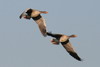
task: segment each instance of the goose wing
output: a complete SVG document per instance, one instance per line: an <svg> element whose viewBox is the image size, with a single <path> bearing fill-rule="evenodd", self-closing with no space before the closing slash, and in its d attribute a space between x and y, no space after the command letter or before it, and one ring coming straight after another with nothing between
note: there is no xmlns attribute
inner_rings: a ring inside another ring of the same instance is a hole
<svg viewBox="0 0 100 67"><path fill-rule="evenodd" d="M42 16L40 19L36 20L36 24L37 23L40 30L43 36L44 36L48 35L45 33L47 32L46 29L46 23L44 18Z"/></svg>
<svg viewBox="0 0 100 67"><path fill-rule="evenodd" d="M82 60L74 50L70 42L69 43L69 39L66 43L62 43L62 45L70 55L79 61L83 61Z"/></svg>
<svg viewBox="0 0 100 67"><path fill-rule="evenodd" d="M30 19L32 17L28 15L27 15L25 11L19 16L20 20L22 17L26 19Z"/></svg>
<svg viewBox="0 0 100 67"><path fill-rule="evenodd" d="M24 15L24 11L19 17L21 19Z"/></svg>

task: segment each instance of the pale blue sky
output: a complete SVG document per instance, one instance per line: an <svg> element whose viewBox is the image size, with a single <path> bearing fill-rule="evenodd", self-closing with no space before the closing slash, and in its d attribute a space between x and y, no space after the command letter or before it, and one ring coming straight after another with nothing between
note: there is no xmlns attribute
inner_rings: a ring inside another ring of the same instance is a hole
<svg viewBox="0 0 100 67"><path fill-rule="evenodd" d="M100 63L99 59L100 55L100 29L100 0L0 0L0 44L0 67L100 67ZM70 40L75 48L75 49L80 57L85 61L81 62L80 62L71 57L65 50L61 45L57 46L51 44L50 41L51 37L48 37L44 38L41 34L36 23L31 20L19 19L19 15L27 8L31 8L35 9L48 11L49 13L45 15L46 14L42 14L42 16L46 19L47 27L48 31L51 31L55 33L60 33L68 35L72 34L76 34L78 37Z"/></svg>

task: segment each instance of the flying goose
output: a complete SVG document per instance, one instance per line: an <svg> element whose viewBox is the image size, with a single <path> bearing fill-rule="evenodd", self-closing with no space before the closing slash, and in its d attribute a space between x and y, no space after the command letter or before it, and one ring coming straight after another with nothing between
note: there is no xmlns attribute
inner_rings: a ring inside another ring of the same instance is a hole
<svg viewBox="0 0 100 67"><path fill-rule="evenodd" d="M45 11L41 11L29 8L30 9L25 10L19 17L21 20L22 17L26 19L31 19L32 18L38 25L41 32L43 36L44 36L48 35L46 33L46 24L45 19L39 14L43 14L41 13L46 14L49 12Z"/></svg>
<svg viewBox="0 0 100 67"><path fill-rule="evenodd" d="M69 41L70 38L73 38L77 36L75 35L71 35L69 36L61 34L54 34L47 32L47 35L53 37L53 39L51 41L52 45L53 44L59 45L60 42L62 45L70 55L79 61L83 61L82 60L75 51L72 46L70 42Z"/></svg>

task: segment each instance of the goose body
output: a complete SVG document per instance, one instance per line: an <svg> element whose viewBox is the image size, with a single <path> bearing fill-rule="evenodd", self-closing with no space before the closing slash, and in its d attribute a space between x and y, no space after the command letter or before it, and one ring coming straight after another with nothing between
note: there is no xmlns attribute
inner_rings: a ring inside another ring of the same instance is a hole
<svg viewBox="0 0 100 67"><path fill-rule="evenodd" d="M31 19L31 18L37 23L40 30L43 36L44 36L48 35L46 33L46 22L44 18L39 14L43 14L41 13L46 14L49 12L45 11L41 11L33 9L28 9L26 10L21 14L19 18L21 19L22 17L26 19Z"/></svg>
<svg viewBox="0 0 100 67"><path fill-rule="evenodd" d="M71 56L79 61L83 61L82 60L75 51L72 46L69 40L71 38L76 37L76 35L71 35L69 36L61 34L54 34L47 32L47 35L53 37L53 40L52 38L51 43L58 45L59 45L60 42L65 49Z"/></svg>

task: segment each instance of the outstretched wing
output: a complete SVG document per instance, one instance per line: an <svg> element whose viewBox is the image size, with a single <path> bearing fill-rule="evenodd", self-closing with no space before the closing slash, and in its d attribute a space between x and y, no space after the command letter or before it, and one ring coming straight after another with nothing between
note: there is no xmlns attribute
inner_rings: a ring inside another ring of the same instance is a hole
<svg viewBox="0 0 100 67"><path fill-rule="evenodd" d="M74 50L70 42L69 43L69 39L66 43L62 43L62 45L70 55L79 61L83 61L82 60Z"/></svg>
<svg viewBox="0 0 100 67"><path fill-rule="evenodd" d="M24 15L25 10L19 17L21 19Z"/></svg>
<svg viewBox="0 0 100 67"><path fill-rule="evenodd" d="M43 36L47 36L46 31L47 33L46 28L46 23L44 18L42 16L40 19L36 20L36 24L37 23L40 30Z"/></svg>
<svg viewBox="0 0 100 67"><path fill-rule="evenodd" d="M28 16L25 12L25 11L19 16L20 20L22 17L26 19L30 19L31 17L32 16Z"/></svg>

